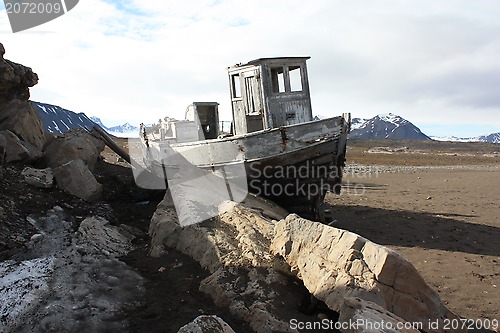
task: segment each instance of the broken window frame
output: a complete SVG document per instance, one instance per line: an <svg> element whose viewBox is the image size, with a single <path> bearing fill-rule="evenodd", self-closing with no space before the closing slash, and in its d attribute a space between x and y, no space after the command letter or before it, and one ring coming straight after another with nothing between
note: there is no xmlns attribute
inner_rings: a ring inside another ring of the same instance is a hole
<svg viewBox="0 0 500 333"><path fill-rule="evenodd" d="M282 94L304 93L304 71L303 66L299 65L294 65L292 66L288 65L286 66L274 66L270 68L271 85L271 89L272 93L277 95ZM292 84L291 80L290 73L295 71L298 70L299 78L298 83L300 83L300 90L296 89L296 84ZM282 84L280 84L280 75L282 75ZM283 86L283 89L280 87Z"/></svg>
<svg viewBox="0 0 500 333"><path fill-rule="evenodd" d="M241 79L241 73L231 74L231 96L233 100L241 100L242 98Z"/></svg>

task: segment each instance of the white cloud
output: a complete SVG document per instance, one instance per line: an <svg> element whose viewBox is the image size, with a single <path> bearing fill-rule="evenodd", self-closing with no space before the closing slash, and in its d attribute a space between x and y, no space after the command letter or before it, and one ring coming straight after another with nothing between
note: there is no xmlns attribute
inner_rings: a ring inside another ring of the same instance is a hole
<svg viewBox="0 0 500 333"><path fill-rule="evenodd" d="M473 123L475 132L483 123L485 129L495 125L500 132L500 62L500 3L488 0L470 1L431 1L405 2L394 0L383 0L376 3L358 1L229 1L174 1L140 0L119 1L84 0L65 16L24 33L11 34L5 12L0 14L0 28L7 58L31 67L39 74L40 83L32 89L32 99L101 117L108 124L150 122L168 114L181 117L187 105L193 101L219 101L222 118L229 119L230 111L226 67L260 57L295 55L310 55L309 71L314 113L333 116L342 112L352 112L354 116L369 117L382 112L395 112L419 125L430 126L445 122L458 127Z"/></svg>

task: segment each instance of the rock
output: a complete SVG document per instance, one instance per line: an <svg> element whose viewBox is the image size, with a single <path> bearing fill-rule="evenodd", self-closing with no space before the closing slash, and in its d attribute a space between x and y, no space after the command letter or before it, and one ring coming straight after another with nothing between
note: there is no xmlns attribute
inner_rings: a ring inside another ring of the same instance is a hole
<svg viewBox="0 0 500 333"><path fill-rule="evenodd" d="M93 171L96 162L100 154L104 148L104 142L96 138L83 129L72 129L48 142L44 150L44 159L47 165L53 169L74 160L82 160L87 165L89 170Z"/></svg>
<svg viewBox="0 0 500 333"><path fill-rule="evenodd" d="M43 155L40 149L30 143L25 141L21 141L22 145L25 147L28 152L29 156L26 162L31 162L29 163L36 161L42 157Z"/></svg>
<svg viewBox="0 0 500 333"><path fill-rule="evenodd" d="M7 130L5 131L0 131L0 145L2 149L4 156L5 162L7 163L24 160L27 161L32 161L37 159L41 157L41 152L37 148L32 145L28 143L23 142L12 132ZM1 163L1 157L0 160Z"/></svg>
<svg viewBox="0 0 500 333"><path fill-rule="evenodd" d="M6 139L2 136L0 134L0 183L4 178L4 173L3 169L6 162L6 153L5 149L6 143Z"/></svg>
<svg viewBox="0 0 500 333"><path fill-rule="evenodd" d="M196 332L225 333L235 333L233 329L223 320L217 316L213 315L203 315L199 316L189 323L180 328L177 333L192 333Z"/></svg>
<svg viewBox="0 0 500 333"><path fill-rule="evenodd" d="M9 130L18 136L21 140L29 143L36 147L36 148L41 151L45 142L45 138L41 121L31 103L27 101L22 101L15 99L8 102L0 103L0 130Z"/></svg>
<svg viewBox="0 0 500 333"><path fill-rule="evenodd" d="M56 181L59 188L84 200L91 202L96 201L100 198L102 191L102 186L96 179L82 160L73 160L53 170Z"/></svg>
<svg viewBox="0 0 500 333"><path fill-rule="evenodd" d="M108 256L117 257L125 255L133 249L132 241L135 237L123 229L110 225L108 221L100 217L89 217L82 221L77 232L79 236L79 242L92 250L96 250ZM90 252L87 248L86 252Z"/></svg>
<svg viewBox="0 0 500 333"><path fill-rule="evenodd" d="M381 332L394 333L398 332L405 333L419 333L418 327L412 327L412 323L407 322L372 302L368 302L358 298L346 298L340 312L341 314L339 318L338 323L341 332L348 333L358 333Z"/></svg>
<svg viewBox="0 0 500 333"><path fill-rule="evenodd" d="M31 68L15 63L9 60L4 59L5 50L2 44L0 44L0 103L3 102L15 99L25 101L29 99L29 88L37 84L38 82L38 78L37 74L33 72Z"/></svg>
<svg viewBox="0 0 500 333"><path fill-rule="evenodd" d="M54 177L51 168L41 169L36 169L29 167L23 168L22 174L25 178L26 183L35 187L42 188L51 188L53 184Z"/></svg>
<svg viewBox="0 0 500 333"><path fill-rule="evenodd" d="M249 195L241 205L228 201L224 202L220 208L224 213L215 219L198 224L185 227L180 227L170 192L167 191L164 198L153 215L149 229L149 234L151 238L151 255L157 257L161 255L164 247L175 248L197 260L202 266L212 272L223 266L229 266L244 260L252 267L267 262L266 267L273 267L282 262L269 253L267 248L273 236L274 226L273 220L279 220L288 213L278 206L268 201Z"/></svg>
<svg viewBox="0 0 500 333"><path fill-rule="evenodd" d="M0 130L9 130L19 137L23 141L30 143L39 150L41 150L45 141L42 124L35 109L29 101L29 88L38 83L38 77L30 68L10 61L3 58L5 51L4 47L0 43Z"/></svg>
<svg viewBox="0 0 500 333"><path fill-rule="evenodd" d="M275 235L270 248L272 253L282 256L291 267L291 271L303 280L305 286L316 298L325 302L329 308L337 312L341 311L346 298L357 297L376 304L409 322L421 322L425 324L438 319L442 325L442 319L459 319L443 303L436 292L429 287L411 263L397 253L351 232L307 220L292 214L276 224ZM425 332L444 332L441 324L439 329L424 327Z"/></svg>
<svg viewBox="0 0 500 333"><path fill-rule="evenodd" d="M240 204L228 201L224 202L219 208L220 213L218 217L201 223L182 227L179 222L170 194L168 191L164 199L159 205L152 219L149 231L151 238L151 256L158 256L162 254L165 247L174 248L192 257L213 274L202 281L200 290L210 295L217 306L227 307L233 315L249 323L255 332L290 332L289 322L282 317L273 305L278 299L284 301L287 297L279 287L291 283L291 277L283 273L288 267L282 260L271 255L268 250L273 235L275 220L282 218L288 213L279 207L267 201L250 195Z"/></svg>

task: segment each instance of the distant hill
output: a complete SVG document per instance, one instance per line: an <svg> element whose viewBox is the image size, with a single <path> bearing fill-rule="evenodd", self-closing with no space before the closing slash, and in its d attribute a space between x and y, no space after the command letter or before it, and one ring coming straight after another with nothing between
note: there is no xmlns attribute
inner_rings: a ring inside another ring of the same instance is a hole
<svg viewBox="0 0 500 333"><path fill-rule="evenodd" d="M431 140L431 138L426 135L416 126L407 120L397 115L390 113L388 114L381 114L369 119L354 118L351 122L351 132L349 136L350 139L381 139L379 138L406 140Z"/></svg>
<svg viewBox="0 0 500 333"><path fill-rule="evenodd" d="M99 125L110 134L117 136L127 136L132 137L138 135L139 128L127 123L123 125L109 127L105 126L98 117L89 117L83 113L77 113L54 105L32 101L33 105L37 111L40 117L45 130L47 132L56 134L61 133L73 128L83 128L89 130L91 130L95 124Z"/></svg>

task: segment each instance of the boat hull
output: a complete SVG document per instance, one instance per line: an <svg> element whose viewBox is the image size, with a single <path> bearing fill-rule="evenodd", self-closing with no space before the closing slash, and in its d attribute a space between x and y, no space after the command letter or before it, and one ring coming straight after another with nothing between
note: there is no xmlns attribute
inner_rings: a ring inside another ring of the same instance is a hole
<svg viewBox="0 0 500 333"><path fill-rule="evenodd" d="M346 142L349 125L348 120L343 117L336 117L273 129L254 132L250 134L219 139L180 143L170 141L148 140L142 139L144 162L151 171L159 177L170 178L175 177L176 173L192 167L223 177L234 185L238 183L235 179L245 176L244 183L247 191L272 200L291 212L297 213L304 217L322 220L320 204L328 191L339 193L345 159ZM200 175L194 172L192 178ZM244 186L240 181L239 186Z"/></svg>

